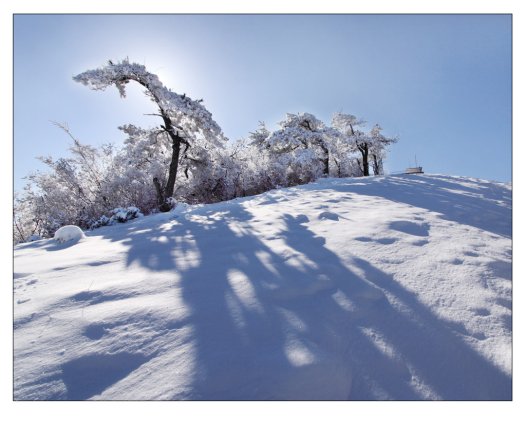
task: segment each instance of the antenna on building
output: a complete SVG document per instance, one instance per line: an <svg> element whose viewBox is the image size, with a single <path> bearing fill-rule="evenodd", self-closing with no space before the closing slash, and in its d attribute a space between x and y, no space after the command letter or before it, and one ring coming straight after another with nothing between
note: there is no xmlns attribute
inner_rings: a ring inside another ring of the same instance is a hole
<svg viewBox="0 0 526 421"><path fill-rule="evenodd" d="M415 162L415 166L413 167L409 167L405 170L405 174L421 174L423 173L423 169L418 164L416 154L415 154L414 158Z"/></svg>

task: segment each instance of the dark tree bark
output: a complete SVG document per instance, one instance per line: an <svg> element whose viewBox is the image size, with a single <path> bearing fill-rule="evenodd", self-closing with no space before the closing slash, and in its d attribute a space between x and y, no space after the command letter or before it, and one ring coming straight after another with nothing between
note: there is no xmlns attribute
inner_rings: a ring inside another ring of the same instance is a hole
<svg viewBox="0 0 526 421"><path fill-rule="evenodd" d="M360 161L360 159L356 158L355 157L356 164L357 162L358 167L362 173L362 177L364 174L363 175L363 170L362 163Z"/></svg>
<svg viewBox="0 0 526 421"><path fill-rule="evenodd" d="M378 156L379 155L373 153L372 156L373 161L372 163L373 167L373 171L374 175L381 175L382 171L382 158Z"/></svg>
<svg viewBox="0 0 526 421"><path fill-rule="evenodd" d="M337 177L340 178L341 178L341 164L338 160L337 161L334 157L333 160L337 168Z"/></svg>
<svg viewBox="0 0 526 421"><path fill-rule="evenodd" d="M174 192L175 182L178 169L180 150L181 148L182 138L177 134L173 136L170 136L172 140L172 155L170 164L169 169L169 173L166 185L164 190L164 194L165 198L172 197Z"/></svg>
<svg viewBox="0 0 526 421"><path fill-rule="evenodd" d="M323 151L324 155L324 158L322 159L323 171L323 175L327 176L328 178L329 174L329 151L327 147L323 144L323 140L321 143L320 141L320 146Z"/></svg>
<svg viewBox="0 0 526 421"><path fill-rule="evenodd" d="M153 180L154 185L156 190L158 203L159 206L163 205L165 201L165 199L162 188L159 181L157 177L154 177Z"/></svg>
<svg viewBox="0 0 526 421"><path fill-rule="evenodd" d="M358 150L361 152L362 156L362 171L364 176L369 176L369 164L368 159L369 149L367 143L363 142L364 143L357 144Z"/></svg>

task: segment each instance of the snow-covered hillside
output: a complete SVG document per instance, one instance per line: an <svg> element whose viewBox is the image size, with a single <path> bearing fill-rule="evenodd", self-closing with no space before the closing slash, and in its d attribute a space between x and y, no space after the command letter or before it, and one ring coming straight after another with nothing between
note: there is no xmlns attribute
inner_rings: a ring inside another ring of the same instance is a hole
<svg viewBox="0 0 526 421"><path fill-rule="evenodd" d="M175 208L174 212L146 217L124 224L94 230L75 243L44 240L16 246L14 262L14 397L19 400L46 399L267 400L384 399L511 400L511 185L468 178L434 175L403 175L352 179L326 179L304 186L272 191L261 195L212 205Z"/></svg>

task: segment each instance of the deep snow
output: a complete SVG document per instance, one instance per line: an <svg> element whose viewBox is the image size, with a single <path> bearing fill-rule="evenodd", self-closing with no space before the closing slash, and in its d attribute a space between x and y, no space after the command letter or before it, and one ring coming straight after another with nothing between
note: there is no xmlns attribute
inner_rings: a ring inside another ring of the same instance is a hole
<svg viewBox="0 0 526 421"><path fill-rule="evenodd" d="M174 211L88 232L83 241L60 244L51 239L16 246L14 263L14 397L18 400L49 399L196 399L215 400L392 399L511 400L511 185L462 177L434 175L405 175L354 179L327 179L303 186L272 191L261 195L213 205L180 207Z"/></svg>

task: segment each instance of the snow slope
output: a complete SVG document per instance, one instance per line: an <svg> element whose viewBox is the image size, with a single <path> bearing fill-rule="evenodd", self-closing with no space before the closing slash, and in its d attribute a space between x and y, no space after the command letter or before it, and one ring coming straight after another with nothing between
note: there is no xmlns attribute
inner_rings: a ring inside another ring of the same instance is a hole
<svg viewBox="0 0 526 421"><path fill-rule="evenodd" d="M190 400L369 400L382 399L511 400L511 185L468 178L437 175L403 175L354 179L331 179L219 204L176 208L173 212L146 217L125 224L93 230L78 242L60 244L50 239L16 246L14 263L14 397L18 400L48 399Z"/></svg>

